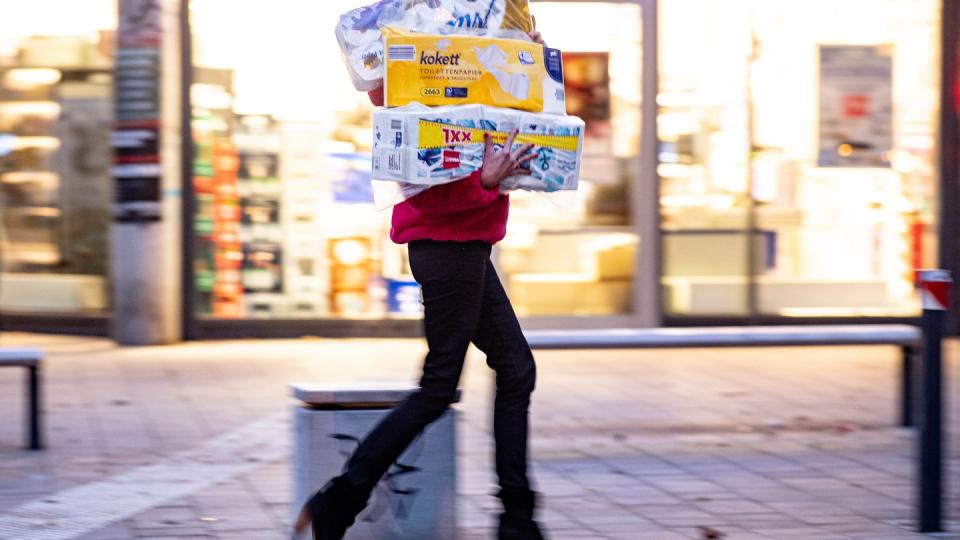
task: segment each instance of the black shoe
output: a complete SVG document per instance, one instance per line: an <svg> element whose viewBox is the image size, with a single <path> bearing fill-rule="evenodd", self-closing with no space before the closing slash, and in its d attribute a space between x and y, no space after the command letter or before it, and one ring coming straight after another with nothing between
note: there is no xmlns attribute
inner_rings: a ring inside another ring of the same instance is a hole
<svg viewBox="0 0 960 540"><path fill-rule="evenodd" d="M311 527L313 540L341 540L350 526L354 523L356 516L366 507L366 499L360 499L341 479L334 479L329 482L320 490L315 493L302 507L294 527L293 539L298 540L307 528Z"/></svg>
<svg viewBox="0 0 960 540"><path fill-rule="evenodd" d="M508 489L500 489L498 496L503 503L504 511L500 516L498 535L498 540L544 540L545 538L537 522L533 519L536 503L536 495L532 490Z"/></svg>

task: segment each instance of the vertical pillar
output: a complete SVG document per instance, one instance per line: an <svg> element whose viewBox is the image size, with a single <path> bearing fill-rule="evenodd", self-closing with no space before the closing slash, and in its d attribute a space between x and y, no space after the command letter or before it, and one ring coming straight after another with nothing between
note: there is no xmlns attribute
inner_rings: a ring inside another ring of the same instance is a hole
<svg viewBox="0 0 960 540"><path fill-rule="evenodd" d="M115 208L111 250L111 269L114 307L113 334L118 343L126 345L148 345L174 342L180 340L181 268L181 111L180 2L176 0L118 0L119 21L115 87Z"/></svg>
<svg viewBox="0 0 960 540"><path fill-rule="evenodd" d="M640 241L636 263L634 298L635 315L641 327L656 327L661 325L663 305L661 279L662 270L661 255L660 181L657 170L659 141L657 118L658 114L657 96L659 91L658 46L658 0L641 0L642 20L642 47L641 120L638 189L632 191L632 218L639 227Z"/></svg>

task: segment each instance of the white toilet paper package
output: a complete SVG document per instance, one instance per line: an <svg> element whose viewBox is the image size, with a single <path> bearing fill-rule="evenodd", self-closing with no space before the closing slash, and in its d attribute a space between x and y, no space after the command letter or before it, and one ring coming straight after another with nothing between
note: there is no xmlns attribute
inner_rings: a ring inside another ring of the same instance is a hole
<svg viewBox="0 0 960 540"><path fill-rule="evenodd" d="M585 124L579 117L526 112L480 105L453 106L429 108L416 103L400 108L377 108L374 113L374 144L372 166L372 179L400 184L401 200L417 194L427 188L465 178L482 166L485 148L485 134L490 134L495 144L503 145L513 129L520 129L514 141L514 149L526 144L534 144L532 152L539 156L528 163L529 174L510 177L500 186L503 191L517 189L545 192L577 190Z"/></svg>
<svg viewBox="0 0 960 540"><path fill-rule="evenodd" d="M431 106L478 104L558 114L566 114L561 51L529 41L486 36L428 34L408 31L390 26L382 29L386 48L385 106L396 107L415 102Z"/></svg>
<svg viewBox="0 0 960 540"><path fill-rule="evenodd" d="M384 46L380 29L389 25L404 29L437 34L507 35L522 37L533 28L527 0L381 0L370 5L352 10L341 16L335 32L349 73L356 90L369 91L381 86L384 75Z"/></svg>

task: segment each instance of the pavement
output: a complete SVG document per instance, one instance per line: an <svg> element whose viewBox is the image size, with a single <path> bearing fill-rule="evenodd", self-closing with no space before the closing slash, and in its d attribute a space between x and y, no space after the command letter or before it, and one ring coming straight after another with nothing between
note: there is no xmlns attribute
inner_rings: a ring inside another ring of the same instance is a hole
<svg viewBox="0 0 960 540"><path fill-rule="evenodd" d="M532 408L531 456L538 489L544 493L542 521L554 539L678 540L722 537L737 540L960 538L960 399L949 400L948 488L954 491L946 501L948 534L915 535L914 459L915 431L897 427L899 355L891 346L751 349L626 351L539 351L539 381ZM39 345L49 354L45 367L47 450L23 451L23 388L20 370L0 369L0 540L257 539L287 538L292 502L289 382L416 380L425 345L417 340L261 340L188 343L169 347L120 348L105 339L4 333L0 345ZM497 506L491 456L491 400L494 380L478 351L471 351L464 377L459 431L459 523L461 540L491 539ZM947 343L948 400L960 387L960 342Z"/></svg>

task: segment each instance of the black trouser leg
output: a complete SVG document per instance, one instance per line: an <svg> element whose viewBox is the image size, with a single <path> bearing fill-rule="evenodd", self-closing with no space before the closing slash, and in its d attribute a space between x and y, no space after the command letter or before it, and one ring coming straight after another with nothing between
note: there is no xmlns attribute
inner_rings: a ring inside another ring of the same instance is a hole
<svg viewBox="0 0 960 540"><path fill-rule="evenodd" d="M409 244L410 263L415 278L421 286L425 310L424 327L429 350L425 360L419 389L387 415L361 443L349 461L342 479L367 496L392 464L428 424L440 417L455 399L466 352L475 331L481 311L485 275L490 249L488 244L421 241Z"/></svg>
<svg viewBox="0 0 960 540"><path fill-rule="evenodd" d="M483 306L474 342L487 356L487 363L496 373L496 393L494 411L494 431L496 450L496 466L500 484L503 489L530 490L527 470L528 466L528 414L530 399L536 380L536 366L532 355L514 311L491 262L487 261L483 294Z"/></svg>

